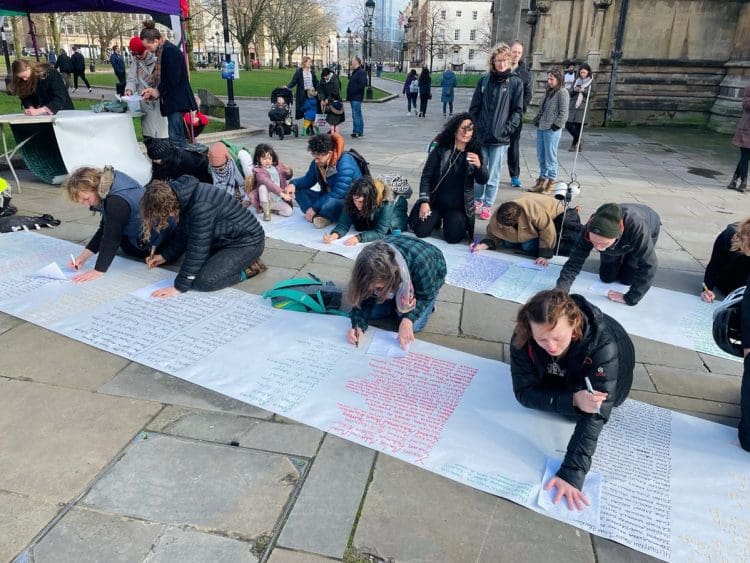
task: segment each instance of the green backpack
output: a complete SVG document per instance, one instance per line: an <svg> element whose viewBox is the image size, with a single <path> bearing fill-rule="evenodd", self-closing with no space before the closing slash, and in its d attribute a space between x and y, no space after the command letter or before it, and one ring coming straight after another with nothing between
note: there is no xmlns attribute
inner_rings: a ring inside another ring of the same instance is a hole
<svg viewBox="0 0 750 563"><path fill-rule="evenodd" d="M278 282L269 290L263 293L262 298L270 299L275 308L301 312L311 312L323 314L334 314L348 317L347 313L339 310L342 300L342 290L330 281L322 281L311 273L309 278L293 278Z"/></svg>

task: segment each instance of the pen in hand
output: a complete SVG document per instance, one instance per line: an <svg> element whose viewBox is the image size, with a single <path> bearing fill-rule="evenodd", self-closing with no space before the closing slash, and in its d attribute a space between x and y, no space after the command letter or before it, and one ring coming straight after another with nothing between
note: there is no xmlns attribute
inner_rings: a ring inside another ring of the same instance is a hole
<svg viewBox="0 0 750 563"><path fill-rule="evenodd" d="M470 253L474 253L480 241L481 236L480 238L478 235L475 240L470 246Z"/></svg>
<svg viewBox="0 0 750 563"><path fill-rule="evenodd" d="M73 269L78 272L79 266L76 260L72 254L70 254L71 261Z"/></svg>
<svg viewBox="0 0 750 563"><path fill-rule="evenodd" d="M157 246L151 246L150 254L147 260L147 266L149 270L153 268L153 260L155 255L156 247Z"/></svg>
<svg viewBox="0 0 750 563"><path fill-rule="evenodd" d="M594 395L594 390L592 385L588 376L587 375L584 379L587 389L590 394ZM597 414L600 414L600 404L597 408Z"/></svg>

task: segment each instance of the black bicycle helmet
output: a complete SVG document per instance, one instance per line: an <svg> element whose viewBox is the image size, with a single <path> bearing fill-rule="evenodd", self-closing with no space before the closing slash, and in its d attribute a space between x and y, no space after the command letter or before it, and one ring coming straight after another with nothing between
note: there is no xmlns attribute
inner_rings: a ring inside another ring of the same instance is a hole
<svg viewBox="0 0 750 563"><path fill-rule="evenodd" d="M723 351L731 355L739 357L743 357L743 349L741 339L741 305L745 290L745 286L733 290L713 312L713 337L715 342Z"/></svg>

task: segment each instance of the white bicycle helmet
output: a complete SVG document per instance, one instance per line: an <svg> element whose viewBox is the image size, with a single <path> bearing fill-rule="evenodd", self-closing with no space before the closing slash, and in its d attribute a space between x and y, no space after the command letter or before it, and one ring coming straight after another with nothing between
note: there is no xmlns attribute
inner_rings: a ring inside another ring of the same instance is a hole
<svg viewBox="0 0 750 563"><path fill-rule="evenodd" d="M732 291L713 312L713 327L712 331L714 340L721 349L727 353L739 357L743 357L743 349L741 339L741 305L746 287L745 285Z"/></svg>

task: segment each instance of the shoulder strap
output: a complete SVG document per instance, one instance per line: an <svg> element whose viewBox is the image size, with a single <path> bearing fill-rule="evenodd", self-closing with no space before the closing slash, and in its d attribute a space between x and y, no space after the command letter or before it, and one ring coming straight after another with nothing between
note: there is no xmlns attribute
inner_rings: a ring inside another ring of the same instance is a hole
<svg viewBox="0 0 750 563"><path fill-rule="evenodd" d="M482 77L482 81L481 92L483 95L486 89L486 88L489 81L489 73L485 73Z"/></svg>
<svg viewBox="0 0 750 563"><path fill-rule="evenodd" d="M323 281L322 283L321 280L312 278L293 278L281 281L276 283L269 291L273 291L279 289L289 288L298 286L303 285L323 285ZM263 296L265 298L265 292Z"/></svg>
<svg viewBox="0 0 750 563"><path fill-rule="evenodd" d="M322 301L322 297L319 292L316 294L317 300L308 295L293 289L275 289L267 291L263 295L264 298L283 298L295 303L299 303L303 305L309 310L318 313L325 313L326 309Z"/></svg>

